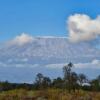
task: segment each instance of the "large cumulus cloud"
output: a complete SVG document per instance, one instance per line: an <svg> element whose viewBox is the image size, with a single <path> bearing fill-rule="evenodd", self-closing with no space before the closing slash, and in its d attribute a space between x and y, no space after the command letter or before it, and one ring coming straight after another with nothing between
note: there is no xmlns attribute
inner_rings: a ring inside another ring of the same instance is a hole
<svg viewBox="0 0 100 100"><path fill-rule="evenodd" d="M82 14L74 14L76 15L72 15L68 18L67 25L68 23L69 36L69 40L72 42L89 41L95 39L100 35L100 16L98 16L94 19L90 18L88 15Z"/></svg>

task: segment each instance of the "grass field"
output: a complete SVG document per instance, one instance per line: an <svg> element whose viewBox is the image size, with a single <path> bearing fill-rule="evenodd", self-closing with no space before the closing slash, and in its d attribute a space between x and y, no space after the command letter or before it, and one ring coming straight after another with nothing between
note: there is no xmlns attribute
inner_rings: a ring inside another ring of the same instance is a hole
<svg viewBox="0 0 100 100"><path fill-rule="evenodd" d="M17 90L13 90L2 92L0 94L0 100L100 100L100 92L92 92L82 91L84 90L77 91L74 93L75 92L69 93L67 91L59 89L53 89L41 90L29 91L22 89L15 89Z"/></svg>

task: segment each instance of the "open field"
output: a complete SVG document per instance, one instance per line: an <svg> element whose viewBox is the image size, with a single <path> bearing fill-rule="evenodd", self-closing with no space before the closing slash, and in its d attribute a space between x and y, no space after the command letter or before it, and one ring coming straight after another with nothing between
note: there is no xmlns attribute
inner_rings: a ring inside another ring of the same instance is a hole
<svg viewBox="0 0 100 100"><path fill-rule="evenodd" d="M22 89L11 90L9 91L1 92L0 95L0 100L100 100L100 92L91 92L84 91L82 90L74 92L76 93L71 92L73 93L68 93L67 91L60 89L53 89L49 88L51 89L41 90L35 91L37 90L30 91Z"/></svg>

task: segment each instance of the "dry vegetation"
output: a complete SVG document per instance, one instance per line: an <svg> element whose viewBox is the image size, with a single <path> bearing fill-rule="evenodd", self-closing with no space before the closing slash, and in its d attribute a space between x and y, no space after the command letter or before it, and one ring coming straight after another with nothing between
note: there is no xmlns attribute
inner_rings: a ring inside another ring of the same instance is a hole
<svg viewBox="0 0 100 100"><path fill-rule="evenodd" d="M74 93L75 92L69 93L67 91L60 89L51 89L43 90L33 91L29 91L22 89L15 89L17 90L13 90L2 92L0 94L0 100L100 100L100 92L92 92L82 91L84 90L77 91Z"/></svg>

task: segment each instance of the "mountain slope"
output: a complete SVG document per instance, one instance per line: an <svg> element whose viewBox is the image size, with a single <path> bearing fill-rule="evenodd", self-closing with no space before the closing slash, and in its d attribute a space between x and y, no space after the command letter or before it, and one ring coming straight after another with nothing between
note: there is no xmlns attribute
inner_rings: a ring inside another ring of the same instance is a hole
<svg viewBox="0 0 100 100"><path fill-rule="evenodd" d="M13 65L13 66L17 64L21 65L22 64L26 65L43 64L61 63L66 63L70 61L77 62L85 62L90 61L94 59L99 59L100 51L96 49L89 44L87 43L83 43L73 44L68 42L67 38L60 38L54 37L56 38L46 37L34 37L32 41L30 42L28 42L22 45L18 45L17 43L12 44L11 42L4 43L6 44L0 48L0 63L2 66L4 62L6 67L6 63L9 67L9 65Z"/></svg>

